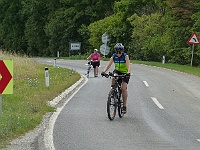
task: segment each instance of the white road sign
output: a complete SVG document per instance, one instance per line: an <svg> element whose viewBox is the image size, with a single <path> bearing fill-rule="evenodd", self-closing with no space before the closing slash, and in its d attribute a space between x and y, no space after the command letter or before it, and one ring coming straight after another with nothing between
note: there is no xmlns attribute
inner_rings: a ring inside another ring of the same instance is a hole
<svg viewBox="0 0 200 150"><path fill-rule="evenodd" d="M108 55L110 51L110 47L106 44L104 44L100 46L100 52L104 55Z"/></svg>
<svg viewBox="0 0 200 150"><path fill-rule="evenodd" d="M70 45L70 50L80 50L81 48L81 42L71 42Z"/></svg>
<svg viewBox="0 0 200 150"><path fill-rule="evenodd" d="M104 33L102 36L102 42L105 43L106 43L110 40L108 35Z"/></svg>

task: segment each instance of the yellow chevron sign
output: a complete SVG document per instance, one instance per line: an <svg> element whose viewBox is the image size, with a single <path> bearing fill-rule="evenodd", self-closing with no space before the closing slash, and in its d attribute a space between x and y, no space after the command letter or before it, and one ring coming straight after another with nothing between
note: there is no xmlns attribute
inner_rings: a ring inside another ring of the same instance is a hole
<svg viewBox="0 0 200 150"><path fill-rule="evenodd" d="M13 60L0 60L0 94L13 94Z"/></svg>

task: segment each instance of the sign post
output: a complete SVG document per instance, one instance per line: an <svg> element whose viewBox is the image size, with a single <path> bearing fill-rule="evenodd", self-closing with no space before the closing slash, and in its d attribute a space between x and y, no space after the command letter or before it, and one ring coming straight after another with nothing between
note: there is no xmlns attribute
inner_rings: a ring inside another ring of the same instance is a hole
<svg viewBox="0 0 200 150"><path fill-rule="evenodd" d="M193 44L192 49L191 63L191 67L192 66L193 60L194 48L194 44L200 44L198 37L195 31L188 40L187 43L188 44Z"/></svg>
<svg viewBox="0 0 200 150"><path fill-rule="evenodd" d="M191 67L193 63L193 59L194 49L194 43L192 47L192 51L191 62Z"/></svg>

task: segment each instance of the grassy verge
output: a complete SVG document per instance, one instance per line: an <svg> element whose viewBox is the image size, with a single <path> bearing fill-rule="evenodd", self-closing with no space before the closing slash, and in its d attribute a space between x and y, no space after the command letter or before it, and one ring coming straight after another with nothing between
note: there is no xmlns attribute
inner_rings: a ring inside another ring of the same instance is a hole
<svg viewBox="0 0 200 150"><path fill-rule="evenodd" d="M43 115L49 112L53 112L55 109L47 105L47 101L51 100L73 84L80 79L80 75L72 70L67 69L63 68L55 68L52 66L43 65L32 61L28 58L24 57L20 57L12 55L4 54L0 50L0 57L4 59L13 59L14 61L14 93L9 95L2 95L3 100L2 101L2 114L0 117L0 148L2 148L15 138L33 129L40 124L41 120L43 119ZM45 66L49 68L50 86L46 88L45 81L45 77L44 70Z"/></svg>
<svg viewBox="0 0 200 150"><path fill-rule="evenodd" d="M80 79L80 75L72 70L67 69L63 68L53 68L53 66L49 66L40 64L32 61L26 57L21 57L12 55L4 54L0 50L0 57L4 59L14 59L14 93L10 95L2 95L3 99L3 112L0 118L0 148L5 147L10 141L19 136L33 129L40 124L44 114L48 112L53 112L55 109L47 105L47 101L51 100L73 84ZM153 62L135 61L131 60L132 63L139 64L143 64L167 68L184 72L198 76L200 76L200 68L193 67L185 65L170 64L166 63L164 64L157 62ZM45 87L45 81L44 70L45 66L49 68L50 82L50 87ZM79 55L63 59L85 59L88 57ZM109 60L109 58L105 58L101 60Z"/></svg>
<svg viewBox="0 0 200 150"><path fill-rule="evenodd" d="M160 62L153 62L137 61L131 60L132 63L141 64L149 65L154 66L166 68L179 71L182 72L183 72L197 76L199 76L200 78L200 68L198 67L192 67L188 65L183 65L173 64L167 63L163 64Z"/></svg>
<svg viewBox="0 0 200 150"><path fill-rule="evenodd" d="M175 64L167 63L163 64L160 62L153 62L141 61L131 60L131 63L136 64L143 64L153 66L161 67L170 69L175 70L182 72L183 72L197 76L199 76L200 78L200 68L198 67L192 67L189 65L183 65ZM62 58L65 59L70 59L74 60L79 59L86 59L89 55L89 54L87 55L76 55L68 57ZM101 60L105 61L109 61L110 58L106 57L107 58L101 58Z"/></svg>

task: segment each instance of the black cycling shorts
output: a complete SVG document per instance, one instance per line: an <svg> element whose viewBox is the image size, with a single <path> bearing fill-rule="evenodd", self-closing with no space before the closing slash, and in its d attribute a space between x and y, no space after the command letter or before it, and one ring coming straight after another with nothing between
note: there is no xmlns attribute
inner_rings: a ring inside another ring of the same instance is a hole
<svg viewBox="0 0 200 150"><path fill-rule="evenodd" d="M128 84L129 82L130 76L126 76L123 78L117 80L121 80ZM123 75L127 73L122 73L116 70L114 70L113 73L115 73L119 75Z"/></svg>
<svg viewBox="0 0 200 150"><path fill-rule="evenodd" d="M93 62L92 64L94 69L95 68L96 68L97 65L99 68L100 62L100 61L97 62Z"/></svg>

